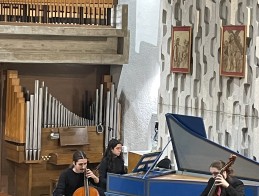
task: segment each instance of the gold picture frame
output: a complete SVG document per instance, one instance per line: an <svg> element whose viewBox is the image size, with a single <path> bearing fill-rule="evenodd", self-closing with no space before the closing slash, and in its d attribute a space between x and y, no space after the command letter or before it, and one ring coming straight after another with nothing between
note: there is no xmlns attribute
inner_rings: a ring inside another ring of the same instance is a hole
<svg viewBox="0 0 259 196"><path fill-rule="evenodd" d="M224 76L237 77L244 77L245 75L245 67L246 61L245 63L246 45L246 27L245 25L241 25L237 26L232 25L230 26L224 26L222 27L221 42L221 50L220 71L220 75Z"/></svg>
<svg viewBox="0 0 259 196"><path fill-rule="evenodd" d="M190 72L191 52L191 32L192 28L189 26L183 26L179 27L172 27L172 37L171 56L171 72L180 73L188 73Z"/></svg>

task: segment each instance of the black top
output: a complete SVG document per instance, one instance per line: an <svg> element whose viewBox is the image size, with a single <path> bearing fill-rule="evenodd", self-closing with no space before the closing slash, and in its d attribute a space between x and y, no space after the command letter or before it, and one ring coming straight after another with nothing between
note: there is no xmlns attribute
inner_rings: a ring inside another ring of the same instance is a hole
<svg viewBox="0 0 259 196"><path fill-rule="evenodd" d="M118 157L114 157L112 161L112 167L109 171L108 166L108 158L104 158L101 162L98 171L99 171L99 175L100 187L105 190L106 190L107 180L107 173L124 174L126 173L124 165L124 160Z"/></svg>
<svg viewBox="0 0 259 196"><path fill-rule="evenodd" d="M229 184L230 185L226 188L222 188L221 196L243 196L245 195L244 190L244 186L243 182L238 179L235 177L231 177L229 176L226 180ZM202 196L207 196L215 180L214 178L210 178L206 187L201 195Z"/></svg>
<svg viewBox="0 0 259 196"><path fill-rule="evenodd" d="M75 173L72 168L68 168L62 172L59 178L58 183L53 193L53 196L72 196L75 191L79 188L84 186L84 173ZM92 185L97 185L92 178L88 178L89 183L94 184Z"/></svg>

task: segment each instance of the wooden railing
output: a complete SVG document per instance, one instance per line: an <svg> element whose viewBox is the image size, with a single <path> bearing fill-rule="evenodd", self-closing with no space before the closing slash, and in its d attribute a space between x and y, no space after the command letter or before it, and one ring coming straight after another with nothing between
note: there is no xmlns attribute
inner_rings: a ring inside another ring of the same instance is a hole
<svg viewBox="0 0 259 196"><path fill-rule="evenodd" d="M111 9L117 4L117 0L0 0L0 21L11 22L17 22L40 23L69 24L79 24L83 25L87 24L96 25L111 25Z"/></svg>

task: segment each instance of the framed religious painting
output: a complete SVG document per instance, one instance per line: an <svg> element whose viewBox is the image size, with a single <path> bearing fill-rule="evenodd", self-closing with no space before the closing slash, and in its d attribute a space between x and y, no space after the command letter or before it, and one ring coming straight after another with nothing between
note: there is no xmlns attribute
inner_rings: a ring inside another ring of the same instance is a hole
<svg viewBox="0 0 259 196"><path fill-rule="evenodd" d="M244 77L245 75L246 56L245 58L246 50L246 27L245 25L241 25L239 26L223 26L222 28L221 41L221 51L220 70L220 74L224 76L237 77Z"/></svg>
<svg viewBox="0 0 259 196"><path fill-rule="evenodd" d="M171 72L185 73L189 73L190 72L191 52L191 27L189 26L178 26L176 27L172 27L172 36L171 55Z"/></svg>

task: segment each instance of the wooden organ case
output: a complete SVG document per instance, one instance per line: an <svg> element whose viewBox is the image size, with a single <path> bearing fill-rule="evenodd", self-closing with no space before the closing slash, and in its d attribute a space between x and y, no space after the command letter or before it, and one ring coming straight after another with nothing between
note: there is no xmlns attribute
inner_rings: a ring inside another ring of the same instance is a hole
<svg viewBox="0 0 259 196"><path fill-rule="evenodd" d="M97 131L94 120L84 119L61 107L61 103L54 98L50 99L51 95L47 93L45 96L48 102L42 101L42 105L34 106L36 99L31 104L32 99L26 101L26 99L21 91L22 87L19 83L20 79L16 70L7 71L7 77L6 119L6 123L4 137L4 142L5 156L11 166L13 172L14 180L9 181L15 184L9 186L15 189L13 194L21 196L51 195L52 183L55 183L62 171L72 163L72 155L77 149L86 152L90 164L89 167L94 169L101 160L104 148L104 136L103 132ZM35 118L43 118L40 123L35 122ZM43 114L52 116L48 119L44 119ZM39 93L39 99L44 100L43 94ZM38 117L35 111L37 111L36 107L43 109L38 109ZM35 132L35 125L38 126ZM48 109L44 110L44 105ZM52 113L48 115L48 110ZM37 96L35 92L33 96ZM40 88L37 89L41 92ZM9 177L11 176L9 172Z"/></svg>
<svg viewBox="0 0 259 196"><path fill-rule="evenodd" d="M94 0L86 1L68 1L71 3L60 1L46 1L42 2L36 1L25 2L21 1L6 1L0 3L0 48L4 49L0 51L0 85L1 89L0 104L0 158L0 194L5 193L22 196L50 195L50 184L54 182L62 171L71 163L74 150L80 149L86 152L90 162L95 169L102 156L103 147L107 142L107 134L110 126L105 125L105 134L97 132L99 125L103 121L97 121L93 123L83 123L64 126L59 126L60 122L53 120L57 126L52 126L53 122L40 122L44 126L35 128L38 138L42 138L37 143L27 142L26 118L28 106L26 102L29 98L25 96L23 87L29 88L30 92L34 92L35 86L34 81L37 80L42 81L38 84L40 88L43 80L55 98L62 101L64 105L76 114L83 114L83 103L88 95L87 103L89 107L94 101L93 97L96 97L96 90L101 88L99 84L103 83L103 93L109 92L110 100L113 100L114 111L116 105L114 85L118 82L118 78L113 82L110 78L110 69L114 65L114 70L120 73L121 65L128 63L129 53L128 11L127 5L117 5L117 1L111 0L98 1ZM87 139L87 143L74 145L70 143L81 139L83 135L70 137L74 139L66 144L66 133L72 134L70 128L81 130L83 134ZM93 119L93 111L97 109L92 105L87 117ZM107 122L112 123L109 115L105 114L100 117ZM103 113L107 112L106 106L103 104ZM7 70L18 70L13 72L6 73ZM120 110L119 103L116 110ZM120 113L118 113L117 118L120 118ZM71 9L75 10L72 15ZM21 78L17 77L18 72Z"/></svg>
<svg viewBox="0 0 259 196"><path fill-rule="evenodd" d="M50 134L54 132L58 132L58 129L44 128L42 131L42 155L41 160L37 161L24 161L24 154L25 150L24 146L15 146L14 144L6 143L7 155L7 159L11 160L14 164L15 178L15 192L25 196L26 195L49 195L52 181L56 182L61 171L68 167L72 159L72 155L75 150L82 150L87 153L90 163L98 163L102 156L103 147L101 146L103 139L103 134L97 134L95 126L90 126L84 129L88 132L89 138L89 145L80 145L61 147L58 140L54 140L50 139Z"/></svg>

